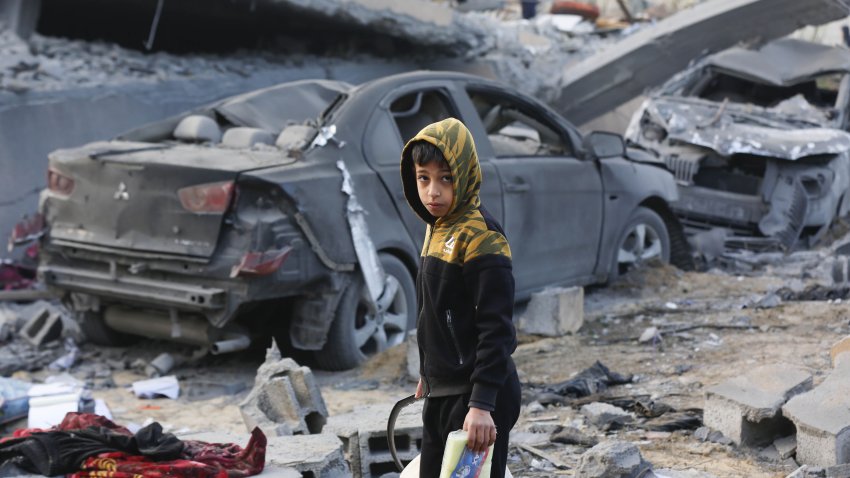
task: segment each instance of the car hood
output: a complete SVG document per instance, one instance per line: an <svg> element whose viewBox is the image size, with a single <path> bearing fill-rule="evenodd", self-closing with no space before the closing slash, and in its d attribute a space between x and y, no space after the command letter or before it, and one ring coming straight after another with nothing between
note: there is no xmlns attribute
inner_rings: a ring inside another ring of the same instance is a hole
<svg viewBox="0 0 850 478"><path fill-rule="evenodd" d="M722 155L747 154L793 160L815 155L840 153L850 151L850 133L825 126L830 122L823 111L811 106L799 96L787 100L772 108L724 102L720 103L694 98L659 96L647 100L642 108L643 114L637 114L626 135L630 139L640 144L644 144L639 131L639 119L647 115L654 122L666 130L668 140L674 140L712 149Z"/></svg>

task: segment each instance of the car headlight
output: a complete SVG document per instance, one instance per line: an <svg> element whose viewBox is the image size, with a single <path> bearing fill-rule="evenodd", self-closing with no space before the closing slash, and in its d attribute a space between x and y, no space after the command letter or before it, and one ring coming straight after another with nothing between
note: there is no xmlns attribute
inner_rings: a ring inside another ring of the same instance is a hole
<svg viewBox="0 0 850 478"><path fill-rule="evenodd" d="M662 127L654 123L645 123L642 128L642 135L644 139L655 142L659 142L665 139L667 135L666 130Z"/></svg>

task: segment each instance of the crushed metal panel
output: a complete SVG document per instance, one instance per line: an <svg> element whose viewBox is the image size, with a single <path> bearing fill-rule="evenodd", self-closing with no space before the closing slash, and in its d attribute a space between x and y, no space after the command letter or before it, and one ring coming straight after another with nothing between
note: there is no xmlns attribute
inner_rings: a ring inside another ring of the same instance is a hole
<svg viewBox="0 0 850 478"><path fill-rule="evenodd" d="M343 160L337 160L337 166L341 172L343 179L341 190L348 196L346 207L348 221L355 250L363 277L372 303L377 304L387 285L388 277L385 273L379 259L377 250L370 236L365 217L366 212L362 207L356 197L351 176Z"/></svg>
<svg viewBox="0 0 850 478"><path fill-rule="evenodd" d="M763 42L786 35L804 26L824 24L847 16L850 10L837 0L713 0L682 11L621 41L609 48L565 70L563 77L561 95L551 103L555 108L575 124L582 124L641 94L648 88L658 85L677 72L686 67L691 60L707 51L718 51L743 42Z"/></svg>
<svg viewBox="0 0 850 478"><path fill-rule="evenodd" d="M752 80L779 86L792 85L825 74L835 72L850 72L850 50L793 39L783 38L771 42L756 50L737 47L719 53L706 60L707 64Z"/></svg>
<svg viewBox="0 0 850 478"><path fill-rule="evenodd" d="M660 97L648 100L646 110L656 122L665 128L670 139L709 148L725 156L736 154L748 154L792 160L817 155L842 153L850 150L850 133L836 129L824 128L795 128L791 122L785 121L771 109L757 107L752 105L745 106L719 103L691 98ZM636 141L639 137L638 124L633 124L625 136ZM805 118L815 124L817 118Z"/></svg>

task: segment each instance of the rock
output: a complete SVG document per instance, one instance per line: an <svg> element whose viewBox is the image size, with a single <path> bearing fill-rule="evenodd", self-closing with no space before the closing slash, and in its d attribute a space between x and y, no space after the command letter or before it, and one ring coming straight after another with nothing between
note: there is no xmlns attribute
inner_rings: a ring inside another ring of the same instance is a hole
<svg viewBox="0 0 850 478"><path fill-rule="evenodd" d="M759 309L763 309L774 308L782 304L782 299L775 293L770 293L762 298L755 304L755 308Z"/></svg>
<svg viewBox="0 0 850 478"><path fill-rule="evenodd" d="M641 335L638 340L639 343L644 343L652 341L660 340L661 338L658 328L653 326L654 327L649 327L645 329Z"/></svg>
<svg viewBox="0 0 850 478"><path fill-rule="evenodd" d="M592 424L602 429L607 429L616 425L622 425L634 422L634 416L628 412L620 408L610 404L598 402L595 402L582 406L581 412L588 420Z"/></svg>
<svg viewBox="0 0 850 478"><path fill-rule="evenodd" d="M575 474L576 478L636 478L650 476L646 474L647 470L651 470L651 464L644 460L637 447L632 443L617 441L611 441L598 444L580 456Z"/></svg>
<svg viewBox="0 0 850 478"><path fill-rule="evenodd" d="M560 427L560 429L551 434L549 438L551 442L588 447L592 447L598 444L598 440L594 437L583 433L579 430L573 427Z"/></svg>

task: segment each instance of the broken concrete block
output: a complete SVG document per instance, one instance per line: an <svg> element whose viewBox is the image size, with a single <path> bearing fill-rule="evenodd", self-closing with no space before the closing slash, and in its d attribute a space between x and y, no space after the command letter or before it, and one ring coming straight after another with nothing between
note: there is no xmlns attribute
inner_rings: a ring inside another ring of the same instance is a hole
<svg viewBox="0 0 850 478"><path fill-rule="evenodd" d="M309 368L300 366L290 358L282 359L276 345L274 343L267 353L266 361L258 368L254 388L239 406L248 431L258 426L271 435L285 435L319 433L327 420L328 412L320 391Z"/></svg>
<svg viewBox="0 0 850 478"><path fill-rule="evenodd" d="M842 464L826 468L825 473L826 478L850 478L850 464Z"/></svg>
<svg viewBox="0 0 850 478"><path fill-rule="evenodd" d="M351 476L351 471L344 458L343 443L336 435L328 433L319 433L321 434L278 437L269 437L266 455L266 463L273 466L295 468L304 476L327 477L336 477Z"/></svg>
<svg viewBox="0 0 850 478"><path fill-rule="evenodd" d="M584 297L583 288L579 287L571 287L569 288L551 288L533 294L525 313L519 320L518 328L522 333L550 336L560 336L570 333L575 333L580 329L583 323L583 301Z"/></svg>
<svg viewBox="0 0 850 478"><path fill-rule="evenodd" d="M62 323L60 314L45 307L40 309L29 319L26 322L20 331L21 337L34 346L39 347L44 344L59 338L62 331Z"/></svg>
<svg viewBox="0 0 850 478"><path fill-rule="evenodd" d="M598 402L595 402L582 406L581 413L587 418L589 422L598 427L604 429L610 428L613 425L622 425L634 422L635 419L633 415L620 408L610 404Z"/></svg>
<svg viewBox="0 0 850 478"><path fill-rule="evenodd" d="M651 464L645 461L636 446L630 442L610 441L598 444L583 454L579 459L575 477L580 478L637 478L645 475L646 471L651 469Z"/></svg>
<svg viewBox="0 0 850 478"><path fill-rule="evenodd" d="M407 352L406 356L407 362L407 367L406 369L408 378L416 382L420 377L420 358L419 354L417 333L415 329L407 333Z"/></svg>
<svg viewBox="0 0 850 478"><path fill-rule="evenodd" d="M845 360L850 358L850 354L844 354L850 350L850 336L847 336L837 342L832 346L830 350L830 354L831 360L833 367L838 367L841 360Z"/></svg>
<svg viewBox="0 0 850 478"><path fill-rule="evenodd" d="M7 308L0 308L0 343L10 340L18 330L19 317L15 312Z"/></svg>
<svg viewBox="0 0 850 478"><path fill-rule="evenodd" d="M333 477L352 476L343 456L343 444L336 435L325 433L313 435L267 437L266 457L265 466L262 476L272 472L271 476L290 477L298 478L303 476L326 477ZM249 437L225 432L197 432L178 436L182 440L196 440L211 443L233 443L243 446L248 442Z"/></svg>
<svg viewBox="0 0 850 478"><path fill-rule="evenodd" d="M808 392L794 397L782 407L782 413L796 425L796 438L797 444L796 457L798 462L816 466L827 467L850 462L850 410L847 406L847 398L850 394L850 361L845 360L843 365L837 368L816 388Z"/></svg>
<svg viewBox="0 0 850 478"><path fill-rule="evenodd" d="M357 409L349 413L329 417L325 432L336 434L342 441L354 476L375 477L388 473L398 472L390 453L387 437L387 419L394 403L372 405ZM422 408L424 401L418 401L402 409L397 419L395 429L395 442L399 459L406 464L420 453L422 442Z"/></svg>
<svg viewBox="0 0 850 478"><path fill-rule="evenodd" d="M779 455L780 459L786 459L791 457L795 455L796 449L796 435L792 435L784 437L775 440L773 444L777 451Z"/></svg>
<svg viewBox="0 0 850 478"><path fill-rule="evenodd" d="M791 398L812 388L812 378L809 372L799 367L788 365L775 364L755 368L746 374L730 379L707 390L704 414L705 425L721 432L736 444L759 445L770 443L779 436L789 435L794 432L792 424L782 416L780 408Z"/></svg>

